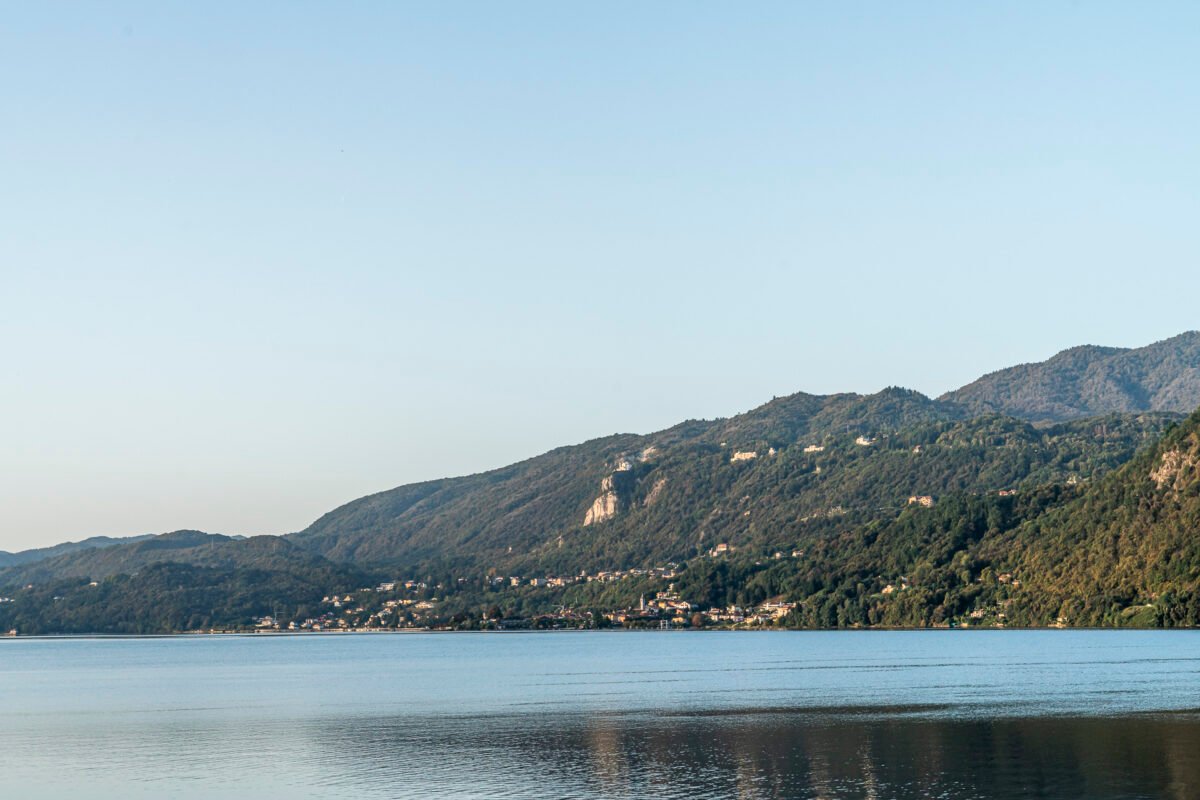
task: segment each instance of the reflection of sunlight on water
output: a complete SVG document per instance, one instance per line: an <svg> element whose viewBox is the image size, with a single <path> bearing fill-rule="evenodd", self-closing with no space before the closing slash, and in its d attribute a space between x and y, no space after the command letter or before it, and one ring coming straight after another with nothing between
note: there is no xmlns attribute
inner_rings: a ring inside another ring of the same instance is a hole
<svg viewBox="0 0 1200 800"><path fill-rule="evenodd" d="M606 794L620 794L628 785L628 770L621 745L619 733L609 720L597 719L588 726L588 752L590 756L587 760L600 787Z"/></svg>

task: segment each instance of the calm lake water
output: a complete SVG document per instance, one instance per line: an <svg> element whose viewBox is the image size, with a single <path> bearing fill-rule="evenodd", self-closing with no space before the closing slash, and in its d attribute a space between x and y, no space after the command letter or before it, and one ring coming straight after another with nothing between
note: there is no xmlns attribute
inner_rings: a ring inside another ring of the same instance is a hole
<svg viewBox="0 0 1200 800"><path fill-rule="evenodd" d="M974 632L620 633L361 635L0 641L0 796L8 798L561 798L872 798L1200 798L1200 632L980 631Z"/></svg>

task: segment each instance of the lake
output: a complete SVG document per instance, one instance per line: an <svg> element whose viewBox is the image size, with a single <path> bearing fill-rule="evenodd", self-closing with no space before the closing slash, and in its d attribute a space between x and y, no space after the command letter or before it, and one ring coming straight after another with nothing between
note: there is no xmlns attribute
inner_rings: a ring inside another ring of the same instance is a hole
<svg viewBox="0 0 1200 800"><path fill-rule="evenodd" d="M0 640L0 796L16 798L700 798L871 798L1200 798L1200 632L1114 631L630 632L247 636Z"/></svg>

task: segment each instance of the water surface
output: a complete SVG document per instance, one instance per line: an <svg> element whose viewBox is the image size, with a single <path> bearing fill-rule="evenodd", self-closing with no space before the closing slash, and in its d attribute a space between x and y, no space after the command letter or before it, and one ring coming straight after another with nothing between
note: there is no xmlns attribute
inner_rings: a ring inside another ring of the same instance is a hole
<svg viewBox="0 0 1200 800"><path fill-rule="evenodd" d="M28 798L695 798L1200 798L1200 632L979 631L961 632L431 634L8 640L0 642L0 776L5 796Z"/></svg>

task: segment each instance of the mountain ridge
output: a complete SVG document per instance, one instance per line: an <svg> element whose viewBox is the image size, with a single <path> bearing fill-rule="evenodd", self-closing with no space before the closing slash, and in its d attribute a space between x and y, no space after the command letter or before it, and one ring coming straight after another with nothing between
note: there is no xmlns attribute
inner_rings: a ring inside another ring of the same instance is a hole
<svg viewBox="0 0 1200 800"><path fill-rule="evenodd" d="M45 547L35 548L12 552L6 551L0 551L0 569L31 563L56 556L65 553L125 544L144 539L149 538L155 534L144 534L126 537L93 536L76 542L70 541Z"/></svg>
<svg viewBox="0 0 1200 800"><path fill-rule="evenodd" d="M962 387L939 396L939 400L960 405L972 413L992 412L1009 414L1036 422L1062 421L1113 412L1171 411L1177 413L1189 413L1200 404L1200 331L1190 331L1138 348L1124 348L1084 345L1066 349L1043 361L1016 365L989 373Z"/></svg>

